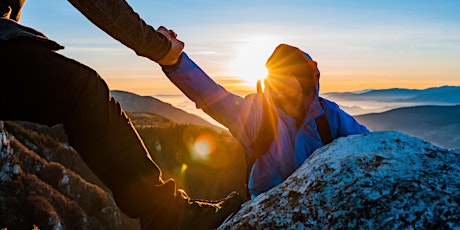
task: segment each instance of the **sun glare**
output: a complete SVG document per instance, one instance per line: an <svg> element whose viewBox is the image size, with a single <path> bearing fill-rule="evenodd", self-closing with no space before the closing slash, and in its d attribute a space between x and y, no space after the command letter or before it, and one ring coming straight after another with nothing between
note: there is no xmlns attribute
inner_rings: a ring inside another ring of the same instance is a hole
<svg viewBox="0 0 460 230"><path fill-rule="evenodd" d="M261 36L256 36L243 40L240 44L236 49L237 54L235 60L231 63L230 67L233 75L246 81L247 85L255 87L257 80L266 78L267 72L265 67L265 63L268 58L275 48L279 43L278 39L272 36Z"/></svg>

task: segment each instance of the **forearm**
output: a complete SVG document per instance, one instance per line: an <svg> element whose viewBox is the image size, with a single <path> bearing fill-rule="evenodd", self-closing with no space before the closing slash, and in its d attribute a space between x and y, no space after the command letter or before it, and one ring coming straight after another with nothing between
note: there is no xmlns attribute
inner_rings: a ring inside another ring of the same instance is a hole
<svg viewBox="0 0 460 230"><path fill-rule="evenodd" d="M93 23L108 34L128 47L134 50L138 55L146 57L154 61L157 61L163 58L169 51L171 44L164 36L156 32L154 28L146 24L132 8L128 4L125 0L68 0L73 5Z"/></svg>
<svg viewBox="0 0 460 230"><path fill-rule="evenodd" d="M206 110L209 108L221 103L223 99L231 94L228 92L213 80L197 65L184 53L183 53L175 67L172 69L162 67L167 76L175 86L181 90L188 98L195 102L198 108Z"/></svg>
<svg viewBox="0 0 460 230"><path fill-rule="evenodd" d="M203 109L209 115L217 121L228 128L238 140L246 146L249 146L250 139L247 132L254 133L256 129L252 127L257 124L252 120L259 117L254 114L260 114L252 110L258 110L258 104L254 103L234 94L230 93L221 86L215 82L198 66L183 53L178 66L175 69L167 71L163 69L172 83L178 87L186 96L196 103L197 108Z"/></svg>

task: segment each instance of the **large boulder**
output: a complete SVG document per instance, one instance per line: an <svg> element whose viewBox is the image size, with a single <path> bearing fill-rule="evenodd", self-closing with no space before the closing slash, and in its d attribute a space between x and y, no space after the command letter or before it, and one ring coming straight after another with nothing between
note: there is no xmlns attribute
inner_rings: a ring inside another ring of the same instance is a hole
<svg viewBox="0 0 460 230"><path fill-rule="evenodd" d="M240 211L221 225L219 229L373 229L460 229L460 151L442 149L420 139L396 132L376 132L368 134L351 136L337 139L332 143L316 151L305 163L280 185L244 204Z"/></svg>

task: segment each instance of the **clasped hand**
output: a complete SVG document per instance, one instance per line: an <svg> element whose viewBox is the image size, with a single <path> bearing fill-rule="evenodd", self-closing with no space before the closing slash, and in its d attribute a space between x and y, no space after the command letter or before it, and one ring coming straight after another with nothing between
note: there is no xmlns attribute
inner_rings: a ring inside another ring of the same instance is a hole
<svg viewBox="0 0 460 230"><path fill-rule="evenodd" d="M171 43L171 47L169 51L166 55L166 56L161 59L157 61L157 63L164 66L169 65L174 65L178 60L184 48L185 44L181 41L177 39L177 35L173 30L169 30L163 26L160 26L156 31L166 37Z"/></svg>

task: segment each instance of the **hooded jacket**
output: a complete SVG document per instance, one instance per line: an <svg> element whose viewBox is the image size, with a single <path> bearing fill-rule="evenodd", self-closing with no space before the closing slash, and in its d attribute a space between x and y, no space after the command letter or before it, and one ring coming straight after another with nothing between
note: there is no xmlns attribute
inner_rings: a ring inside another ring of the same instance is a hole
<svg viewBox="0 0 460 230"><path fill-rule="evenodd" d="M313 65L315 71L311 74L304 75L315 83L310 85L313 92L305 102L306 115L301 126L297 128L295 119L286 114L272 103L269 105L276 110L277 118L277 126L274 138L267 152L256 160L252 168L248 186L253 198L258 195L281 183L295 170L317 149L324 146L316 127L315 119L321 115L326 114L333 139L353 134L359 134L369 132L367 128L359 123L351 116L339 108L337 104L326 99L319 97L319 72L314 61L305 53L294 47L288 46L297 49L304 58L311 61L308 65ZM184 52L176 69L171 72L165 72L170 80L189 98L196 103L197 108L201 109L227 128L245 149L246 154L252 154L253 146L262 123L263 113L263 99L255 94L251 94L243 98L228 91L214 81L196 64ZM275 50L274 54L287 46L282 44ZM273 54L267 63L267 67L271 67L270 62L273 58ZM265 98L270 102L269 98Z"/></svg>

